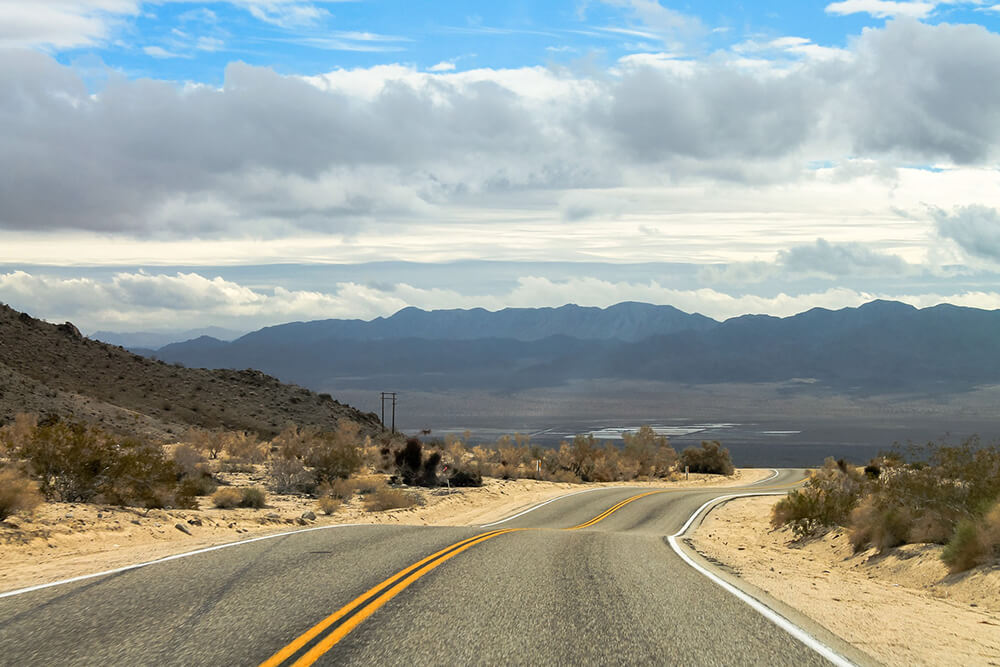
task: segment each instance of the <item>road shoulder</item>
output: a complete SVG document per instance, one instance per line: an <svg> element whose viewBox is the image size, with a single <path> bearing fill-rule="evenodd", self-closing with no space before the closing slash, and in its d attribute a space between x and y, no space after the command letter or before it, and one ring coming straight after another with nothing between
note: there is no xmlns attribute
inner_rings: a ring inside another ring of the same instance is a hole
<svg viewBox="0 0 1000 667"><path fill-rule="evenodd" d="M769 525L770 510L778 496L733 499L714 507L689 536L689 544L711 563L822 626L874 660L889 665L931 664L942 665L1000 665L1000 598L992 587L1000 585L1000 571L982 569L963 576L948 576L932 547L916 544L880 558L872 552L853 553L845 534L835 530L820 539L794 544L788 531L772 531Z"/></svg>

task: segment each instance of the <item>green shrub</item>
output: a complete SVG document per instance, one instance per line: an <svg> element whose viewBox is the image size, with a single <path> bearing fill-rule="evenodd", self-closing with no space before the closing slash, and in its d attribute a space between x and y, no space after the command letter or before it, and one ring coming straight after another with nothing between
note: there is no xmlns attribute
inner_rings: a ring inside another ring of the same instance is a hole
<svg viewBox="0 0 1000 667"><path fill-rule="evenodd" d="M723 448L718 441L702 441L700 448L692 446L684 449L680 459L680 467L683 469L687 468L691 472L709 474L732 475L735 469L728 449Z"/></svg>
<svg viewBox="0 0 1000 667"><path fill-rule="evenodd" d="M358 472L363 463L363 453L359 440L360 425L346 420L340 420L336 431L319 433L312 439L305 463L313 468L317 481L331 481L338 478L345 479Z"/></svg>
<svg viewBox="0 0 1000 667"><path fill-rule="evenodd" d="M178 467L173 461L165 459L162 446L129 438L121 439L84 424L55 421L37 427L30 436L25 438L15 454L26 461L30 473L39 481L41 491L47 498L70 502L88 502L99 499L110 504L137 505L148 507L181 506L190 502L186 496L177 493Z"/></svg>
<svg viewBox="0 0 1000 667"><path fill-rule="evenodd" d="M13 468L0 469L0 521L18 512L32 512L42 501L42 497L35 482Z"/></svg>
<svg viewBox="0 0 1000 667"><path fill-rule="evenodd" d="M942 553L942 559L948 566L951 572L959 572L972 568L984 560L986 554L980 535L980 527L974 519L965 519L959 523L951 540L945 547Z"/></svg>
<svg viewBox="0 0 1000 667"><path fill-rule="evenodd" d="M771 523L774 528L789 525L798 538L814 534L822 527L848 524L851 513L861 498L863 478L855 469L842 461L838 463L829 457L822 468L812 473L803 488L792 491L775 505L772 511Z"/></svg>

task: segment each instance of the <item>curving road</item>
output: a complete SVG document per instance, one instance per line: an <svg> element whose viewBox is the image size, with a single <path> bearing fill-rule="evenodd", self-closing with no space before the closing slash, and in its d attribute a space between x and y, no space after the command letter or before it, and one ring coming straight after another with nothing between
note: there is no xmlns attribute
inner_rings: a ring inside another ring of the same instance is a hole
<svg viewBox="0 0 1000 667"><path fill-rule="evenodd" d="M259 665L350 664L354 665L573 664L796 665L828 664L824 659L683 562L666 542L704 502L739 489L672 490L664 492L620 488L576 493L507 521L481 528L351 526L297 533L0 599L0 665ZM802 478L802 471L786 470L753 490L785 488Z"/></svg>

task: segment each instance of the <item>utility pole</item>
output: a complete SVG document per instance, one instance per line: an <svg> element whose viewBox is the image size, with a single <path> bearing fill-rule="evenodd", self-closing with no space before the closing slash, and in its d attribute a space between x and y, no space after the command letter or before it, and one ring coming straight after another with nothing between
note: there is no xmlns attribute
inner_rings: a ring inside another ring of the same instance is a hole
<svg viewBox="0 0 1000 667"><path fill-rule="evenodd" d="M397 398L397 392L381 392L381 419L384 429L385 417L385 405L386 399L391 399L391 429L392 433L395 433L395 410Z"/></svg>

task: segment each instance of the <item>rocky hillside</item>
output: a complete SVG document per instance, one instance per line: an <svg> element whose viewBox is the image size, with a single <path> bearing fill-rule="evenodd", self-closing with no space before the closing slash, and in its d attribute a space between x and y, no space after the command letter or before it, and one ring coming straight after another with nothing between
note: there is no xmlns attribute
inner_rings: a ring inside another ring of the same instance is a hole
<svg viewBox="0 0 1000 667"><path fill-rule="evenodd" d="M72 324L52 325L0 304L0 425L9 421L18 411L94 420L110 430L170 440L193 426L253 431L268 438L289 423L333 429L341 418L358 421L367 432L381 428L376 414L363 413L324 394L318 394L298 386L285 384L257 370L217 370L189 369L141 357L120 348L84 338Z"/></svg>

